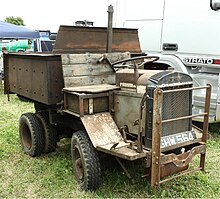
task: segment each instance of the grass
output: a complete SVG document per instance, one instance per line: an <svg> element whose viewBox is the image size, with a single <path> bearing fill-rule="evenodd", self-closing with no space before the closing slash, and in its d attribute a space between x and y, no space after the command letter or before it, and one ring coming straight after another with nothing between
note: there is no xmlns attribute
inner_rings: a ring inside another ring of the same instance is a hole
<svg viewBox="0 0 220 199"><path fill-rule="evenodd" d="M30 112L34 111L32 103L20 102L14 94L10 96L10 102L7 101L7 97L1 93L0 96L0 172L0 198L88 198L176 198L220 198L220 171L219 167L220 163L220 138L213 138L208 141L207 159L206 166L206 172L199 172L179 178L163 184L159 187L155 188L151 188L146 180L141 178L142 172L137 166L130 167L131 172L138 174L135 178L136 183L132 185L125 175L119 167L109 169L106 165L102 166L103 173L101 187L95 192L85 192L80 190L73 176L70 152L70 142L68 139L62 140L55 152L35 158L24 155L20 146L18 132L18 120L21 114L25 112Z"/></svg>

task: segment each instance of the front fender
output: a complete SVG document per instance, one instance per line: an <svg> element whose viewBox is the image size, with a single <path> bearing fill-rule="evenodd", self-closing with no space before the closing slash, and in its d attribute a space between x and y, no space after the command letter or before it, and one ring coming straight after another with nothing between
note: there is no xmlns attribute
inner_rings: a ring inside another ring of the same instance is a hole
<svg viewBox="0 0 220 199"><path fill-rule="evenodd" d="M94 147L101 146L105 145L118 143L121 141L123 141L123 139L118 129L118 128L111 115L109 112L102 112L104 113L99 113L91 115L86 115L80 118L87 132Z"/></svg>

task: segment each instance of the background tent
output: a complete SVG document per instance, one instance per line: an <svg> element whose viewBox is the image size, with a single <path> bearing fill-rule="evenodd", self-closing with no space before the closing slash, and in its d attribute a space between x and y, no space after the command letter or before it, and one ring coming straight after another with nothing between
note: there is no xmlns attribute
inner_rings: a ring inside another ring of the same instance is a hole
<svg viewBox="0 0 220 199"><path fill-rule="evenodd" d="M35 31L22 26L18 26L13 24L2 21L0 21L0 38L3 39L11 39L15 38L22 39L30 39L39 38L40 36L38 31Z"/></svg>
<svg viewBox="0 0 220 199"><path fill-rule="evenodd" d="M18 26L13 24L2 21L0 21L0 39L37 39L38 48L37 46L38 51L41 51L41 46L38 40L39 40L40 36L38 31L36 31L26 28L22 26ZM1 57L0 58L0 79L3 73L3 65Z"/></svg>

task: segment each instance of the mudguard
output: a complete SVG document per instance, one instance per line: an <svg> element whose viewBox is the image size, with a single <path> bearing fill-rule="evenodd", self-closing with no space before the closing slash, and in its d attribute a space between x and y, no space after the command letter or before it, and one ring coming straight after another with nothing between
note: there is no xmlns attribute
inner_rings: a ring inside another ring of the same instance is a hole
<svg viewBox="0 0 220 199"><path fill-rule="evenodd" d="M118 128L111 115L109 112L102 112L104 113L99 113L91 115L86 115L82 117L81 118L83 124L89 136L94 147L101 146L105 145L118 143L122 141L123 141L123 139L118 129Z"/></svg>

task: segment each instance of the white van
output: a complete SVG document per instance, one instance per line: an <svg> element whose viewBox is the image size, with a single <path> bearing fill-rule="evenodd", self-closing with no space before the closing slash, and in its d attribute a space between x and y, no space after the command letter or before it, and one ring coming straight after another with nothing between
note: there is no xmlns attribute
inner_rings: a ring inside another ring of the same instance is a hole
<svg viewBox="0 0 220 199"><path fill-rule="evenodd" d="M220 30L219 26L220 22L220 0L138 0L134 1L118 0L117 2L115 22L116 26L119 26L139 29L139 37L142 50L148 54L153 55L158 55L160 59L155 65L154 67L171 67L189 74L193 77L195 86L210 84L212 85L212 90L210 114L209 122L220 122L220 38ZM195 92L193 97L194 109L194 113L200 113L204 104L202 102L205 94L201 92Z"/></svg>

